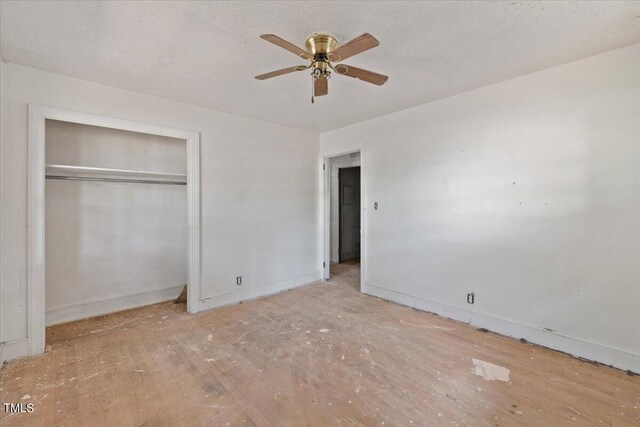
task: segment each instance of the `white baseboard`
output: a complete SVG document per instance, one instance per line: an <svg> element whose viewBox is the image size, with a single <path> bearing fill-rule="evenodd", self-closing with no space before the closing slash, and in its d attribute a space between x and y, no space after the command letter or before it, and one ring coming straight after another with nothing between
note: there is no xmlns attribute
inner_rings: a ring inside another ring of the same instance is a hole
<svg viewBox="0 0 640 427"><path fill-rule="evenodd" d="M105 300L69 306L52 308L46 311L46 324L51 325L110 313L169 300L176 298L182 289L181 286L172 288ZM261 286L248 288L241 288L236 291L204 299L200 301L199 311L209 310L215 308L275 294L301 286L309 284L320 280L321 271L317 271L313 273L270 283ZM23 339L1 343L0 356L3 361L9 361L30 356L29 340Z"/></svg>
<svg viewBox="0 0 640 427"><path fill-rule="evenodd" d="M71 305L60 307L53 307L46 310L46 325L48 326L67 322L111 313L133 308L157 303L174 299L180 294L183 286L179 286L160 290L146 292L103 300Z"/></svg>
<svg viewBox="0 0 640 427"><path fill-rule="evenodd" d="M5 342L0 345L2 346L1 357L0 355L1 360L0 367L5 361L10 362L14 360L31 356L30 351L29 342L27 338L22 338L14 340Z"/></svg>
<svg viewBox="0 0 640 427"><path fill-rule="evenodd" d="M640 373L640 355L612 347L563 334L557 331L550 331L541 327L527 325L514 321L497 317L486 313L480 313L438 302L387 289L367 282L362 291L367 294L421 310L431 312L441 316L462 322L510 337L518 339L523 338L530 342L567 353L582 358L636 373Z"/></svg>
<svg viewBox="0 0 640 427"><path fill-rule="evenodd" d="M201 299L199 311L203 311L267 296L275 294L312 283L321 280L321 271L317 271L313 273L270 283L255 287L247 288L239 288L235 291L207 298Z"/></svg>

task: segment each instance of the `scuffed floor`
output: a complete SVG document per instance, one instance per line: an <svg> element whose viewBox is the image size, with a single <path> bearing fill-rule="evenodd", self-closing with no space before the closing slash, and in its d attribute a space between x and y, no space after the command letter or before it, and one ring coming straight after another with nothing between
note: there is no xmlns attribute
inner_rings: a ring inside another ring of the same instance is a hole
<svg viewBox="0 0 640 427"><path fill-rule="evenodd" d="M48 351L42 356L9 364L0 371L2 402L33 403L35 410L29 414L0 413L0 424L9 426L38 425L150 425L418 425L475 426L640 425L640 379L617 370L580 361L552 351L480 331L465 325L358 293L359 264L332 266L334 276L329 283L318 283L275 296L190 316L182 305L166 303L48 328Z"/></svg>

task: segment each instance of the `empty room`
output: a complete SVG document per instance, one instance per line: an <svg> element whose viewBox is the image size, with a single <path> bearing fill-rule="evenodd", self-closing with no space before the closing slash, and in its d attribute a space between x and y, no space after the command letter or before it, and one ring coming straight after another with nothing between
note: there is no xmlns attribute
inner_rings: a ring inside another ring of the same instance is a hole
<svg viewBox="0 0 640 427"><path fill-rule="evenodd" d="M640 426L640 1L0 1L0 426Z"/></svg>

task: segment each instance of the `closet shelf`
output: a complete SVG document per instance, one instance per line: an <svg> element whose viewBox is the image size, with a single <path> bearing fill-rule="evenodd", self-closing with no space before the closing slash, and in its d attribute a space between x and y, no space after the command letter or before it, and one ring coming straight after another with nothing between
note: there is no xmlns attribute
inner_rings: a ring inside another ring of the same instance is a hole
<svg viewBox="0 0 640 427"><path fill-rule="evenodd" d="M79 180L94 181L117 182L145 183L168 184L187 184L187 174L181 174L134 170L104 168L80 166L47 164L45 167L45 174L47 179L58 179Z"/></svg>

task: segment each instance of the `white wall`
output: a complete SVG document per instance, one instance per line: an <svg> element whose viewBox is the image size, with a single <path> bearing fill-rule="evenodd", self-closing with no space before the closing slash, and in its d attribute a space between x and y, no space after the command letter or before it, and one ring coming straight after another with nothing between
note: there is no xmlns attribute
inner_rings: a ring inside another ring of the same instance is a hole
<svg viewBox="0 0 640 427"><path fill-rule="evenodd" d="M187 205L186 186L133 183L108 183L77 181L47 180L45 191L45 263L46 323L50 325L175 298L187 281ZM48 120L46 124L46 164L139 170L180 174L186 174L186 140L58 121Z"/></svg>
<svg viewBox="0 0 640 427"><path fill-rule="evenodd" d="M640 286L640 214L640 45L634 45L320 135L320 156L349 152L366 146L365 199L369 205L380 202L378 212L364 206L367 232L366 292L627 369L640 371ZM202 296L219 305L312 281L318 274L320 256L319 205L323 193L316 135L11 64L2 63L1 229L1 341L16 342L26 337L26 246L27 106L30 102L200 131L202 135ZM476 305L465 304L466 292L476 291ZM235 275L244 275L243 289L235 286Z"/></svg>
<svg viewBox="0 0 640 427"><path fill-rule="evenodd" d="M4 62L2 66L2 112L1 227L0 292L2 308L1 340L18 345L27 335L26 312L27 181L27 104L34 103L157 124L201 132L201 229L202 261L201 296L211 307L274 292L313 281L319 277L317 235L318 207L318 135L167 100ZM243 286L237 287L235 278L243 275ZM6 345L4 355L15 358Z"/></svg>
<svg viewBox="0 0 640 427"><path fill-rule="evenodd" d="M360 166L360 153L356 152L330 158L329 160L330 176L330 207L331 249L330 251L332 263L339 263L339 173L339 169L342 168Z"/></svg>
<svg viewBox="0 0 640 427"><path fill-rule="evenodd" d="M348 151L365 143L367 205L379 202L379 210L367 209L367 251L366 292L616 366L640 372L640 128L640 45L634 45L364 122L321 135L321 156ZM476 304L466 304L466 293L476 293Z"/></svg>

